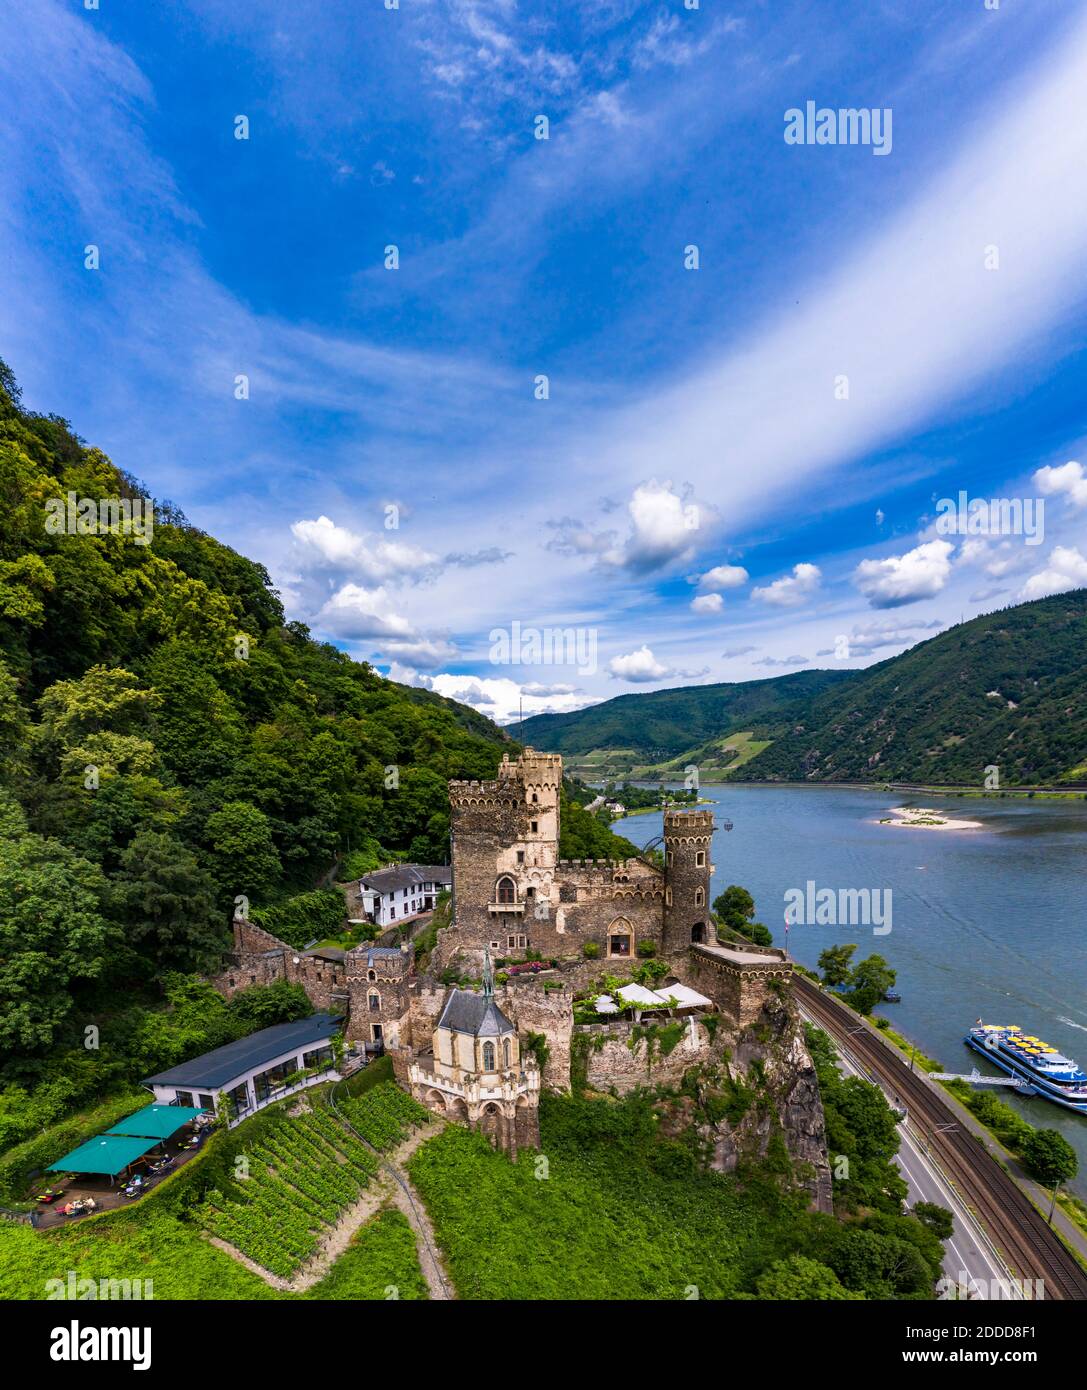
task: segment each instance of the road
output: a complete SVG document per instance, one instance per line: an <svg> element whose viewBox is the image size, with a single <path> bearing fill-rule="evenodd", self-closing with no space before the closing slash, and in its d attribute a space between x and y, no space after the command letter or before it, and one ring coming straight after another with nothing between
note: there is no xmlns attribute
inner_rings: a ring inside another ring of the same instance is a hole
<svg viewBox="0 0 1087 1390"><path fill-rule="evenodd" d="M999 1255L974 1219L966 1205L935 1164L921 1137L915 1134L908 1118L898 1126L901 1145L896 1161L909 1190L909 1205L921 1201L932 1202L952 1211L954 1230L945 1247L944 1274L958 1284L978 1283L972 1286L975 1293L982 1290L1000 1300L1021 1298L1021 1293ZM853 1058L846 1043L835 1039L842 1070L878 1085L878 1081ZM881 1086L891 1107L901 1108L899 1097ZM801 1004L801 1014L810 1022L822 1026Z"/></svg>
<svg viewBox="0 0 1087 1390"><path fill-rule="evenodd" d="M871 1026L799 972L793 977L796 1001L840 1044L846 1043L855 1061L875 1077L891 1096L900 1096L908 1110L912 1127L970 1210L1015 1277L1024 1281L1042 1281L1046 1300L1087 1300L1087 1274L1024 1191L964 1123L944 1092L921 1073L912 1071L904 1058Z"/></svg>

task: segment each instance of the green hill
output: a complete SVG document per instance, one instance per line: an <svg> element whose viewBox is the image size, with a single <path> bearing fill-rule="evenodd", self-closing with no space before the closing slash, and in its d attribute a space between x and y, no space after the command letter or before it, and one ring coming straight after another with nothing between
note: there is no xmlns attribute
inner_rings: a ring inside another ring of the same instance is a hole
<svg viewBox="0 0 1087 1390"><path fill-rule="evenodd" d="M815 699L806 715L736 774L738 780L895 780L982 785L988 765L998 766L1001 786L1087 780L1087 674L1083 663L1087 644L1087 590L1076 590L976 618L863 671L861 680Z"/></svg>
<svg viewBox="0 0 1087 1390"><path fill-rule="evenodd" d="M629 750L651 764L678 758L697 745L728 733L786 725L805 711L815 695L855 678L856 673L841 671L811 671L758 681L683 687L640 694L627 694L573 713L539 715L523 720L523 738L529 745L565 754L584 754L594 750Z"/></svg>
<svg viewBox="0 0 1087 1390"><path fill-rule="evenodd" d="M582 776L678 777L687 763L698 765L703 775L747 781L827 781L904 780L930 783L982 785L988 765L999 767L1001 786L1087 780L1087 591L1077 590L976 618L861 672L811 671L737 685L713 685L622 696L571 714L539 716L524 721L524 738L537 747L563 753Z"/></svg>

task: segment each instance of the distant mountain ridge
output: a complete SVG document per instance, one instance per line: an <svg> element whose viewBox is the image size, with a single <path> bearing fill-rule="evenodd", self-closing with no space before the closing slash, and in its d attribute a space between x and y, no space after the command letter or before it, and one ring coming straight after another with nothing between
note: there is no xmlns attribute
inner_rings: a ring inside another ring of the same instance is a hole
<svg viewBox="0 0 1087 1390"><path fill-rule="evenodd" d="M580 757L596 754L603 770L609 749L635 750L651 763L696 764L709 743L744 733L769 745L724 774L737 781L866 781L871 779L969 785L983 785L988 767L997 766L1001 786L1087 781L1087 590L1076 590L974 618L876 665L857 671L805 671L767 680L626 695L572 714L538 716L524 720L523 739L540 748Z"/></svg>

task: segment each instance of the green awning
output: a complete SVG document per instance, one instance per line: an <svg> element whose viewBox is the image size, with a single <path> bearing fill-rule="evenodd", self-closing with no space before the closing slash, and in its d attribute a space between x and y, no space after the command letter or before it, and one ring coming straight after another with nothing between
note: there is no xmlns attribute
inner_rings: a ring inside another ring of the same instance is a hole
<svg viewBox="0 0 1087 1390"><path fill-rule="evenodd" d="M152 1137L159 1139L167 1138L183 1126L204 1112L198 1108L152 1103L103 1132L108 1136L114 1135Z"/></svg>
<svg viewBox="0 0 1087 1390"><path fill-rule="evenodd" d="M57 1171L114 1175L122 1170L158 1144L159 1140L145 1137L102 1135L88 1141L47 1167L46 1171Z"/></svg>

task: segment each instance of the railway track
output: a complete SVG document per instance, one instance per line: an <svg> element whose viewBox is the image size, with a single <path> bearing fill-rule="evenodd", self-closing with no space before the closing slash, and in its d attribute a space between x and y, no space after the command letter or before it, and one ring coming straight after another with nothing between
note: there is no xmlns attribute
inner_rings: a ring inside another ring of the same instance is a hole
<svg viewBox="0 0 1087 1390"><path fill-rule="evenodd" d="M953 1111L933 1084L916 1072L844 1005L838 1004L802 975L794 974L794 989L806 1011L908 1105L911 1118L921 1131L944 1172L977 1215L1013 1273L1021 1279L1042 1280L1046 1299L1087 1300L1087 1273L1053 1231L1037 1208Z"/></svg>

